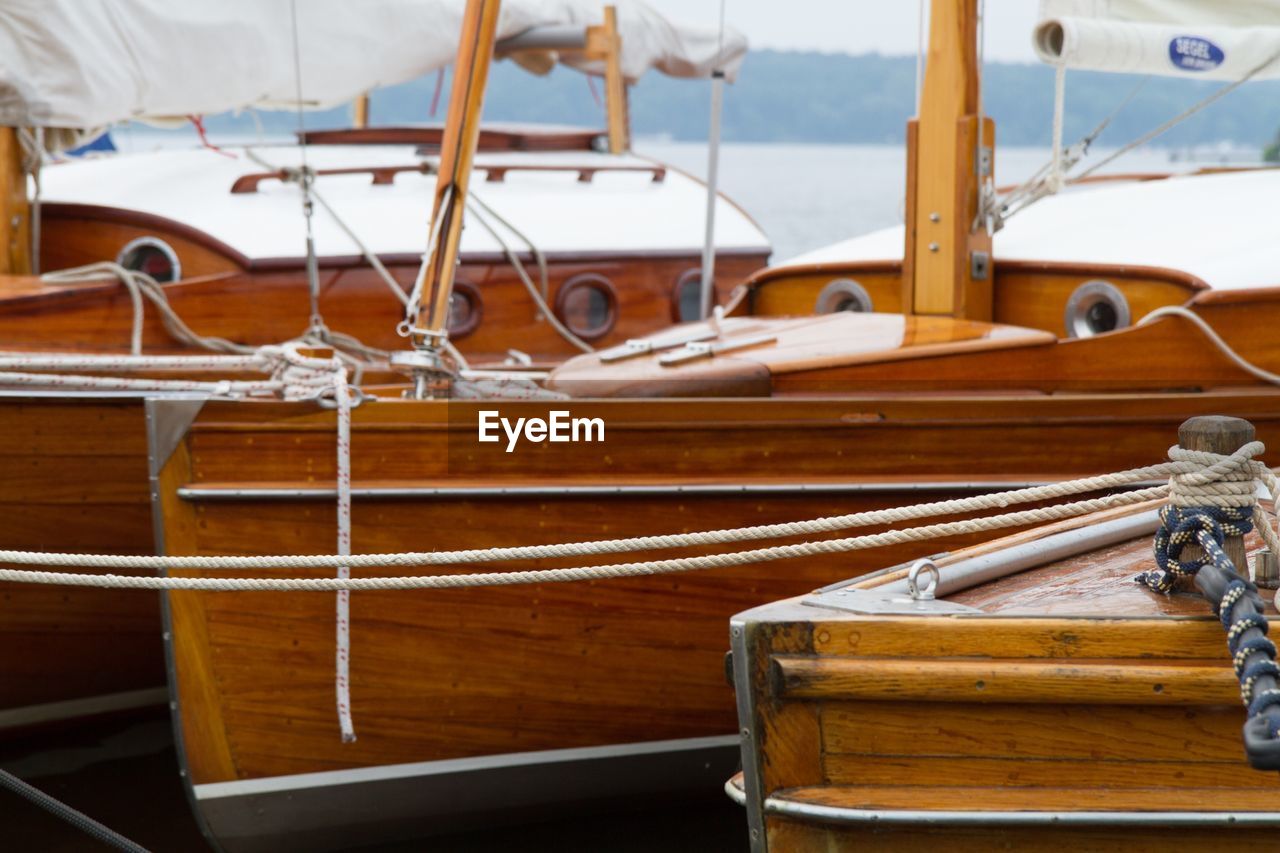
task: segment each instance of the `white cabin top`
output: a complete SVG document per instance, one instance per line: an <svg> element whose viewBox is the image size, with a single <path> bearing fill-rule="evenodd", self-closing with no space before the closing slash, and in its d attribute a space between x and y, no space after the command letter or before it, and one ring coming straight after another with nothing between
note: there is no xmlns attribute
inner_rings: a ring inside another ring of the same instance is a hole
<svg viewBox="0 0 1280 853"><path fill-rule="evenodd" d="M1255 169L1242 171L1175 176L1166 179L1082 186L1039 201L1010 218L994 238L994 261L1067 261L1087 264L1134 265L1175 269L1196 276L1214 289L1238 289L1280 285L1280 169ZM773 267L775 271L803 265L899 260L904 252L904 227L895 226L808 252Z"/></svg>
<svg viewBox="0 0 1280 853"><path fill-rule="evenodd" d="M478 153L470 192L520 232L523 238L482 210L512 251L529 252L529 242L545 253L700 253L705 234L706 186L699 180L641 156L576 151L499 151ZM305 256L305 227L299 186L274 179L262 179L255 192L231 193L232 185L242 176L272 171L246 156L244 147L171 149L88 158L46 167L41 174L43 202L95 205L164 217L202 231L252 260ZM371 173L318 176L313 186L367 248L379 255L421 253L426 250L435 176L416 172L398 173L392 183L374 185ZM414 145L312 145L306 151L307 164L316 171L434 163L435 156L419 154ZM721 195L716 210L716 249L769 252L769 239L746 213ZM317 254L324 257L359 255L359 248L321 204L315 204L313 223ZM460 247L464 254L502 252L502 244L469 213ZM303 153L296 144L254 146L253 152L274 167L299 167ZM500 181L489 181L483 167L510 166ZM661 180L654 180L654 166L666 169ZM579 180L583 169L593 170L589 180Z"/></svg>

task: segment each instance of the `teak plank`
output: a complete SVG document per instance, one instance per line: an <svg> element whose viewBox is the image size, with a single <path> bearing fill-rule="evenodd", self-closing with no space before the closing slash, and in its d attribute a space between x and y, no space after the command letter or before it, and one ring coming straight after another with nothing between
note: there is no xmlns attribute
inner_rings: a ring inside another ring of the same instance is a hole
<svg viewBox="0 0 1280 853"><path fill-rule="evenodd" d="M1038 661L980 661L862 658L856 659L774 656L772 682L777 695L799 699L896 700L958 702L1153 705L1193 706L1229 703L1239 698L1239 684L1231 668L1215 662L1177 663L1106 660Z"/></svg>

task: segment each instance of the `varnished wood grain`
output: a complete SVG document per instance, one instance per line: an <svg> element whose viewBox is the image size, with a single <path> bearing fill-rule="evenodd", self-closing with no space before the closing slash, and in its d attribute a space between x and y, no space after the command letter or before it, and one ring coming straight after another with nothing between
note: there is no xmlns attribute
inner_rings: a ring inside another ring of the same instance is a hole
<svg viewBox="0 0 1280 853"><path fill-rule="evenodd" d="M954 780L958 784L987 787L1058 788L1067 778L1078 787L1102 789L1147 789L1171 777L1190 787L1252 789L1262 786L1280 795L1280 782L1259 773L1242 770L1239 761L1172 762L1131 758L1040 759L1018 756L976 757L960 760L953 756L879 755L826 752L822 759L828 784L839 785L893 786L905 780Z"/></svg>
<svg viewBox="0 0 1280 853"><path fill-rule="evenodd" d="M153 550L148 496L144 416L139 399L66 400L6 397L0 405L0 521L0 541L6 549L92 553L149 553ZM164 677L157 596L149 593L7 583L0 593L0 709L85 698L95 695L162 686Z"/></svg>
<svg viewBox="0 0 1280 853"><path fill-rule="evenodd" d="M1136 664L1126 661L1097 660L1047 661L933 661L862 658L855 661L779 656L773 658L775 689L783 695L800 699L833 698L867 700L909 699L944 702L1025 702L1142 705L1197 705L1207 703L1228 703L1239 697L1239 685L1232 671L1217 661Z"/></svg>
<svg viewBox="0 0 1280 853"><path fill-rule="evenodd" d="M827 853L917 853L922 850L945 850L949 853L989 853L992 849L1014 853L1040 853L1047 849L1060 849L1090 853L1164 853L1170 849L1172 830L1158 826L1144 828L1100 827L1055 827L1049 839L1041 827L1000 827L996 828L862 825L846 827L800 823L772 817L768 823L769 849L779 851L823 851ZM1239 827L1219 828L1179 827L1176 831L1176 849L1190 853L1219 853L1225 846L1267 847L1274 841L1274 827L1250 828Z"/></svg>

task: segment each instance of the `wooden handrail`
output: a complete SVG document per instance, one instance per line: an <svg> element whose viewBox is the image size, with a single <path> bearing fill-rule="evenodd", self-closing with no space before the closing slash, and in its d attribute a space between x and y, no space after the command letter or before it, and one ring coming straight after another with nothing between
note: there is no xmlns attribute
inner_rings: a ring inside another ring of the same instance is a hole
<svg viewBox="0 0 1280 853"><path fill-rule="evenodd" d="M605 165L583 166L548 164L476 164L474 168L485 172L487 181L492 183L503 182L508 172L515 171L546 172L577 172L579 182L590 183L598 172L634 172L651 174L653 183L663 183L667 171L665 167L657 165ZM352 167L316 170L317 177L341 175L370 174L374 185L393 185L396 176L402 173L432 174L436 171L432 163L424 162L411 165ZM288 180L290 176L288 169L241 175L231 186L231 194L244 194L257 192L261 182L267 180Z"/></svg>
<svg viewBox="0 0 1280 853"><path fill-rule="evenodd" d="M660 183L665 180L666 168L658 165L612 165L582 166L547 164L476 164L475 168L487 172L487 182L503 182L508 172L515 171L550 172L559 172L568 171L577 172L579 182L590 183L598 172L630 172L651 173L653 183Z"/></svg>
<svg viewBox="0 0 1280 853"><path fill-rule="evenodd" d="M434 173L434 166L430 163L424 162L410 165L351 167L315 170L316 176L325 176L363 174L371 174L373 185L389 185L394 183L395 177L399 174L408 172L424 174ZM231 194L243 194L257 192L260 183L265 180L273 180L287 181L291 171L284 169L243 175L236 179L231 188Z"/></svg>

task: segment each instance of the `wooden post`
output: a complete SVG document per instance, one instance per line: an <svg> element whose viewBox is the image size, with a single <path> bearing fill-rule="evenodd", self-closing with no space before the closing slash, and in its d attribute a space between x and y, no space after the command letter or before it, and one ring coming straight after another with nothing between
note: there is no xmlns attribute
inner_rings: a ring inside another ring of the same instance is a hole
<svg viewBox="0 0 1280 853"><path fill-rule="evenodd" d="M918 314L947 315L990 321L993 298L990 236L980 223L975 229L983 179L993 169L994 123L978 115L980 99L977 34L977 0L942 0L932 3L927 61L918 116L908 130L906 229L903 282L905 311Z"/></svg>
<svg viewBox="0 0 1280 853"><path fill-rule="evenodd" d="M28 195L27 176L23 166L23 150L15 127L0 127L0 274L15 275L25 275L31 273L31 210Z"/></svg>
<svg viewBox="0 0 1280 853"><path fill-rule="evenodd" d="M369 124L370 102L370 95L366 92L354 100L353 105L353 126L360 129L367 128Z"/></svg>
<svg viewBox="0 0 1280 853"><path fill-rule="evenodd" d="M586 36L586 55L605 61L605 96L609 151L615 155L629 151L629 115L627 86L621 70L621 40L617 27L617 13L615 5L604 6L604 23L600 26L589 27Z"/></svg>
<svg viewBox="0 0 1280 853"><path fill-rule="evenodd" d="M1255 428L1249 421L1233 417L1217 416L1200 416L1188 419L1180 426L1178 435L1179 445L1185 449L1229 455L1256 438ZM1227 536L1223 548L1242 577L1248 578L1249 574L1243 536ZM1198 546L1188 546L1183 559L1195 559L1204 553Z"/></svg>
<svg viewBox="0 0 1280 853"><path fill-rule="evenodd" d="M455 269L457 264L464 208L474 157L479 138L481 114L500 12L500 0L467 0L443 140L428 240L438 231L438 235L422 273L422 303L419 308L418 327L425 332L426 341L415 337L415 345L436 349L447 335L447 321Z"/></svg>

